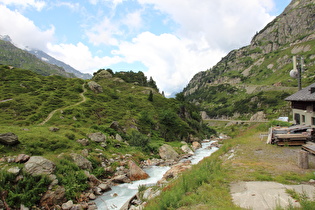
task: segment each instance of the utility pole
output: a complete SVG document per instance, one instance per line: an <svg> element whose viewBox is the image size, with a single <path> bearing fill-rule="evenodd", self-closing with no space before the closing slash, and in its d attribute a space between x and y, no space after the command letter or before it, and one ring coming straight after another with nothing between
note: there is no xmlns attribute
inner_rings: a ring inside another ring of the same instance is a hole
<svg viewBox="0 0 315 210"><path fill-rule="evenodd" d="M300 58L300 64L298 65L296 60L296 56L293 56L293 68L290 72L290 76L293 78L297 79L298 83L298 89L301 90L302 88L301 75L303 71L304 64L304 60L302 56Z"/></svg>

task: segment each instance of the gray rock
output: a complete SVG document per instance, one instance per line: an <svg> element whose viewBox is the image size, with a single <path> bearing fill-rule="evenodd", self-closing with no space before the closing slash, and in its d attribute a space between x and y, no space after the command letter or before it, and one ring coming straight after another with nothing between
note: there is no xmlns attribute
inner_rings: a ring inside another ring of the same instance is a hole
<svg viewBox="0 0 315 210"><path fill-rule="evenodd" d="M105 70L100 70L102 71L99 71L95 74L94 75L92 79L96 81L103 79L108 79L113 77L111 73Z"/></svg>
<svg viewBox="0 0 315 210"><path fill-rule="evenodd" d="M20 210L28 210L30 209L22 204L20 206Z"/></svg>
<svg viewBox="0 0 315 210"><path fill-rule="evenodd" d="M94 193L90 193L88 197L89 197L90 200L95 200L96 199L96 195L95 197Z"/></svg>
<svg viewBox="0 0 315 210"><path fill-rule="evenodd" d="M95 142L101 143L99 142L104 142L106 141L106 137L103 133L99 132L94 133L88 134L88 138Z"/></svg>
<svg viewBox="0 0 315 210"><path fill-rule="evenodd" d="M118 134L116 134L115 139L121 142L123 141L123 138Z"/></svg>
<svg viewBox="0 0 315 210"><path fill-rule="evenodd" d="M30 156L28 155L23 154L19 154L15 159L15 162L18 163L23 163L27 162L30 158Z"/></svg>
<svg viewBox="0 0 315 210"><path fill-rule="evenodd" d="M51 127L48 129L52 132L56 132L60 130L59 128L55 127Z"/></svg>
<svg viewBox="0 0 315 210"><path fill-rule="evenodd" d="M92 167L92 163L84 157L81 155L75 153L71 153L70 155L77 166L82 169L86 169L90 170L94 167Z"/></svg>
<svg viewBox="0 0 315 210"><path fill-rule="evenodd" d="M55 164L51 161L43 157L39 156L33 156L25 163L24 168L26 172L31 174L34 175L38 175L45 174L49 175L53 173L55 169Z"/></svg>
<svg viewBox="0 0 315 210"><path fill-rule="evenodd" d="M56 204L60 204L66 201L65 194L65 188L60 186L58 186L54 191L48 190L43 196L40 201L40 206L46 206L50 207L51 206L55 206Z"/></svg>
<svg viewBox="0 0 315 210"><path fill-rule="evenodd" d="M68 210L72 208L73 206L73 202L74 201L70 200L67 202L62 204L62 209L64 210Z"/></svg>
<svg viewBox="0 0 315 210"><path fill-rule="evenodd" d="M9 132L8 133L0 134L0 143L7 145L15 145L21 142L18 141L18 136L13 133Z"/></svg>
<svg viewBox="0 0 315 210"><path fill-rule="evenodd" d="M122 174L124 175L119 175L114 177L111 181L114 183L130 183L131 181L127 176L126 174Z"/></svg>
<svg viewBox="0 0 315 210"><path fill-rule="evenodd" d="M103 91L102 86L101 86L97 83L95 81L91 81L87 83L89 84L88 85L91 90L95 93L102 93Z"/></svg>
<svg viewBox="0 0 315 210"><path fill-rule="evenodd" d="M76 141L84 146L88 146L89 144L89 140L84 138L85 139L79 139Z"/></svg>
<svg viewBox="0 0 315 210"><path fill-rule="evenodd" d="M159 149L159 154L162 159L169 160L176 160L178 157L178 153L169 145L166 144L162 145Z"/></svg>
<svg viewBox="0 0 315 210"><path fill-rule="evenodd" d="M191 155L194 155L194 153L187 144L186 144L182 146L181 149L184 153Z"/></svg>
<svg viewBox="0 0 315 210"><path fill-rule="evenodd" d="M10 168L6 171L15 175L18 175L20 172L20 168L18 167L12 167Z"/></svg>
<svg viewBox="0 0 315 210"><path fill-rule="evenodd" d="M107 184L105 184L103 183L97 186L100 188L102 192L105 192L111 190L111 187Z"/></svg>

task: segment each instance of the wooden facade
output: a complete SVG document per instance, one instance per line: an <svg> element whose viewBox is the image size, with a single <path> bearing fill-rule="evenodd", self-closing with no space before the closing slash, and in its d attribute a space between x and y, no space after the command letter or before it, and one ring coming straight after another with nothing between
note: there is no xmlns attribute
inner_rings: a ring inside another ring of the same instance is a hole
<svg viewBox="0 0 315 210"><path fill-rule="evenodd" d="M286 98L285 100L290 101L291 101L291 105L293 114L293 119L295 123L295 124L315 126L315 83L311 85Z"/></svg>

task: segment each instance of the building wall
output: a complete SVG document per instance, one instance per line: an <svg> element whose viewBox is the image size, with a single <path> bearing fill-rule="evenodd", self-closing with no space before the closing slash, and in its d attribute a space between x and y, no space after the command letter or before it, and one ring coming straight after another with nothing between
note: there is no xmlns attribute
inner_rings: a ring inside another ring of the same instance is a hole
<svg viewBox="0 0 315 210"><path fill-rule="evenodd" d="M311 110L293 109L292 108L293 114L293 119L295 122L295 124L299 124L303 125L303 124L307 125L311 125L315 126L315 112Z"/></svg>

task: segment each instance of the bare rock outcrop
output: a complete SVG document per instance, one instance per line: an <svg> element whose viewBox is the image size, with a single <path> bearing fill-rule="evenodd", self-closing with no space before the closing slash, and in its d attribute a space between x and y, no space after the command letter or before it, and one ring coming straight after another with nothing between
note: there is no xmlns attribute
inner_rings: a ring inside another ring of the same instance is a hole
<svg viewBox="0 0 315 210"><path fill-rule="evenodd" d="M99 132L95 132L97 133L92 133L87 135L89 139L93 140L92 141L100 143L100 142L104 142L106 141L106 137L103 133Z"/></svg>
<svg viewBox="0 0 315 210"><path fill-rule="evenodd" d="M21 143L18 140L18 136L16 134L9 132L8 133L0 134L0 143L4 144L5 145L15 145Z"/></svg>
<svg viewBox="0 0 315 210"><path fill-rule="evenodd" d="M89 84L88 85L91 90L95 93L102 93L103 91L103 90L102 86L95 82L96 81L91 81L87 83Z"/></svg>
<svg viewBox="0 0 315 210"><path fill-rule="evenodd" d="M84 157L81 155L75 153L71 153L70 155L73 160L78 167L82 169L85 169L90 170L94 167L92 167L92 163Z"/></svg>
<svg viewBox="0 0 315 210"><path fill-rule="evenodd" d="M43 157L39 156L33 156L25 163L24 168L26 172L31 174L32 175L42 175L44 174L49 175L53 173L55 169L55 164L51 161Z"/></svg>

